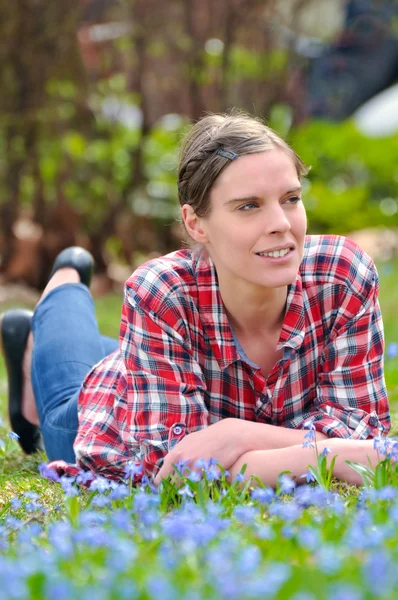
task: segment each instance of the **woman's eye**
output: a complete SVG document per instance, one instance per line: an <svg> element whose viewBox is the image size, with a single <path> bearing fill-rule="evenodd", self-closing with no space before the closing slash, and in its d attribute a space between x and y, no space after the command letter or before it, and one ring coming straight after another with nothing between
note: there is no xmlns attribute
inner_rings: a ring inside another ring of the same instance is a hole
<svg viewBox="0 0 398 600"><path fill-rule="evenodd" d="M301 201L301 197L299 196L294 196L287 198L285 202L289 203L296 204Z"/></svg>
<svg viewBox="0 0 398 600"><path fill-rule="evenodd" d="M258 206L256 202L250 202L243 205L238 208L239 211L246 212L252 209L252 208L256 208Z"/></svg>

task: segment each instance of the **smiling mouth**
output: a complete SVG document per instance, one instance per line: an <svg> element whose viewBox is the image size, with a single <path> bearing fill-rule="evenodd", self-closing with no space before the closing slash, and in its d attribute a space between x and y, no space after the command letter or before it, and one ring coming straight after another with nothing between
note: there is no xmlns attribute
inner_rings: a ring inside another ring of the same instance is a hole
<svg viewBox="0 0 398 600"><path fill-rule="evenodd" d="M284 248L286 249L277 250L266 252L262 252L256 253L258 256L262 256L274 258L280 258L288 255L289 253L293 251L293 248Z"/></svg>

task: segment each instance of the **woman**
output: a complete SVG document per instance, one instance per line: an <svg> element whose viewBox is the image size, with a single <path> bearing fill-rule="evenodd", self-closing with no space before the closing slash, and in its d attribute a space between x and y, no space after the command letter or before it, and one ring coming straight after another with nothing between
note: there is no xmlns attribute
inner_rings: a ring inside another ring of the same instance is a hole
<svg viewBox="0 0 398 600"><path fill-rule="evenodd" d="M85 269L69 250L57 260L53 275L33 316L32 329L24 356L25 373L32 371L33 393L29 393L26 377L23 394L10 399L13 410L41 429L49 460L62 459L107 476L120 478L131 459L142 462L146 474L160 481L178 460L215 459L234 474L244 462L267 483L275 483L278 472L289 469L297 476L309 461L308 450L291 447L302 445L304 424L311 418L320 447L336 445L341 458L375 457L371 439L390 430L390 417L383 372L383 331L378 299L378 280L373 261L350 240L337 236L306 236L306 216L299 182L307 172L299 157L282 139L260 122L246 115L207 115L191 128L182 146L178 175L182 220L195 245L141 265L126 282L119 343L103 339L98 332ZM336 462L336 474L358 484L358 475L346 472L343 459Z"/></svg>

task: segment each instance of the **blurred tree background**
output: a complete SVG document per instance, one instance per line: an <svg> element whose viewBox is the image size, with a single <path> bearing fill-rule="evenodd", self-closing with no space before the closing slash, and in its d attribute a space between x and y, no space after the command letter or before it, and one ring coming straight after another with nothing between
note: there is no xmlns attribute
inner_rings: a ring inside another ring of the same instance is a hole
<svg viewBox="0 0 398 600"><path fill-rule="evenodd" d="M334 0L87 0L0 0L0 232L1 275L4 281L22 281L39 289L45 285L55 254L70 244L84 245L94 254L98 271L120 280L148 256L178 249L184 236L178 221L176 170L178 145L187 125L208 111L218 112L237 107L259 116L291 142L307 164L313 166L304 190L311 232L345 233L378 225L394 230L398 225L398 133L393 131L382 137L367 137L351 116L364 101L396 82L398 70L397 27L398 10L396 0Z"/></svg>

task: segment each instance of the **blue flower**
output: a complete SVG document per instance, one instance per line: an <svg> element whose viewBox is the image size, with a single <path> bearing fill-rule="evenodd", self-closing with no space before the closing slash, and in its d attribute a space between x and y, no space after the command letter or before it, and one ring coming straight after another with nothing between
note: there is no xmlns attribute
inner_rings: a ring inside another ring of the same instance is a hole
<svg viewBox="0 0 398 600"><path fill-rule="evenodd" d="M327 447L325 447L320 454L322 455L320 456L326 456L331 453L331 449Z"/></svg>
<svg viewBox="0 0 398 600"><path fill-rule="evenodd" d="M322 572L327 575L333 575L338 572L342 564L343 559L343 555L342 550L335 546L331 544L326 544L324 543L318 547L318 550L316 551L315 558L317 564Z"/></svg>
<svg viewBox="0 0 398 600"><path fill-rule="evenodd" d="M119 484L113 488L109 496L111 500L119 500L123 499L129 495L130 491L129 487L124 484Z"/></svg>
<svg viewBox="0 0 398 600"><path fill-rule="evenodd" d="M296 484L291 477L290 477L286 474L282 475L281 475L279 479L280 491L281 494L291 494L294 490L296 486Z"/></svg>
<svg viewBox="0 0 398 600"><path fill-rule="evenodd" d="M40 498L39 494L33 491L28 491L23 494L24 497L30 500L34 501Z"/></svg>
<svg viewBox="0 0 398 600"><path fill-rule="evenodd" d="M8 433L8 437L13 440L17 440L21 437L18 434L12 431Z"/></svg>
<svg viewBox="0 0 398 600"><path fill-rule="evenodd" d="M373 439L373 446L376 451L381 455L387 456L388 452L388 448L389 442L388 438L384 438L380 436Z"/></svg>
<svg viewBox="0 0 398 600"><path fill-rule="evenodd" d="M208 468L205 470L205 474L208 481L218 481L221 477L221 472L219 468L214 464L210 464Z"/></svg>
<svg viewBox="0 0 398 600"><path fill-rule="evenodd" d="M192 482L197 482L201 481L203 477L202 472L201 472L197 470L193 470L188 474L187 479L190 480Z"/></svg>
<svg viewBox="0 0 398 600"><path fill-rule="evenodd" d="M90 471L88 471L81 469L78 474L76 478L76 482L78 483L86 486L89 482L93 481L95 478L94 474Z"/></svg>
<svg viewBox="0 0 398 600"><path fill-rule="evenodd" d="M237 566L241 574L247 575L255 572L259 568L261 561L261 553L258 547L253 545L248 545L240 552L238 565Z"/></svg>
<svg viewBox="0 0 398 600"><path fill-rule="evenodd" d="M13 497L10 502L11 506L14 510L17 510L22 507L22 503L20 499L17 497Z"/></svg>
<svg viewBox="0 0 398 600"><path fill-rule="evenodd" d="M233 512L235 519L245 524L252 524L256 517L258 516L259 512L258 508L251 506L243 505L239 505L235 507Z"/></svg>
<svg viewBox="0 0 398 600"><path fill-rule="evenodd" d="M332 586L328 595L328 600L363 600L364 596L361 591L358 587L352 584L346 583L339 583Z"/></svg>
<svg viewBox="0 0 398 600"><path fill-rule="evenodd" d="M95 496L92 501L93 506L96 506L100 508L104 508L104 507L109 505L111 501L109 497L102 495L97 495L99 496Z"/></svg>
<svg viewBox="0 0 398 600"><path fill-rule="evenodd" d="M319 531L312 527L308 526L304 526L298 530L297 537L301 545L310 550L313 551L320 546L320 538Z"/></svg>
<svg viewBox="0 0 398 600"><path fill-rule="evenodd" d="M174 465L177 470L183 475L188 474L190 471L190 467L189 469L188 465L190 461L189 459L184 461L181 457L175 465Z"/></svg>
<svg viewBox="0 0 398 600"><path fill-rule="evenodd" d="M306 482L309 483L316 481L315 476L311 473L313 472L308 471L307 472L301 475L300 478L305 478Z"/></svg>
<svg viewBox="0 0 398 600"><path fill-rule="evenodd" d="M260 503L261 504L268 504L273 501L275 497L275 493L273 489L269 487L265 487L267 488L256 488L252 490L251 495L252 499Z"/></svg>
<svg viewBox="0 0 398 600"><path fill-rule="evenodd" d="M55 469L50 469L46 463L41 463L38 468L38 470L41 476L49 480L58 482L61 479Z"/></svg>
<svg viewBox="0 0 398 600"><path fill-rule="evenodd" d="M396 565L394 559L384 550L378 548L374 553L369 556L365 562L363 569L363 574L369 588L372 593L378 596L389 597L389 598L393 597L393 587L396 582L396 578L395 574L396 570Z"/></svg>
<svg viewBox="0 0 398 600"><path fill-rule="evenodd" d="M103 493L109 489L111 485L109 480L104 477L100 475L98 475L95 479L91 481L89 489L91 490L89 491L98 491L99 493Z"/></svg>
<svg viewBox="0 0 398 600"><path fill-rule="evenodd" d="M280 502L278 503L274 503L269 506L269 514L278 517L282 520L286 522L293 522L297 520L301 515L302 511L300 507L296 503L292 502L288 502L284 503Z"/></svg>
<svg viewBox="0 0 398 600"><path fill-rule="evenodd" d="M142 464L138 463L140 462L129 461L126 465L124 469L125 479L134 481L137 477L141 476L143 472L143 469Z"/></svg>
<svg viewBox="0 0 398 600"><path fill-rule="evenodd" d="M281 535L286 539L292 539L294 535L294 528L290 525L284 525L281 530Z"/></svg>
<svg viewBox="0 0 398 600"><path fill-rule="evenodd" d="M313 442L315 442L315 428L313 425L310 430L304 436L304 441L302 447L304 448L308 448L312 449L315 447Z"/></svg>
<svg viewBox="0 0 398 600"><path fill-rule="evenodd" d="M315 417L312 417L305 422L304 421L303 428L312 430L313 431L315 430L314 421L315 421Z"/></svg>
<svg viewBox="0 0 398 600"><path fill-rule="evenodd" d="M202 458L203 459L198 459L194 464L194 466L200 469L207 469L209 465L208 461Z"/></svg>
<svg viewBox="0 0 398 600"><path fill-rule="evenodd" d="M237 473L234 479L234 482L242 483L245 479L245 477L243 473L239 472L240 473Z"/></svg>
<svg viewBox="0 0 398 600"><path fill-rule="evenodd" d="M388 346L386 354L389 359L393 359L397 357L398 355L398 343L394 342L391 342Z"/></svg>
<svg viewBox="0 0 398 600"><path fill-rule="evenodd" d="M188 485L187 483L184 487L178 490L178 494L182 496L193 498L194 496L194 494Z"/></svg>
<svg viewBox="0 0 398 600"><path fill-rule="evenodd" d="M6 519L5 524L7 528L7 529L16 530L20 529L23 525L23 522L19 519L15 517L9 515Z"/></svg>

